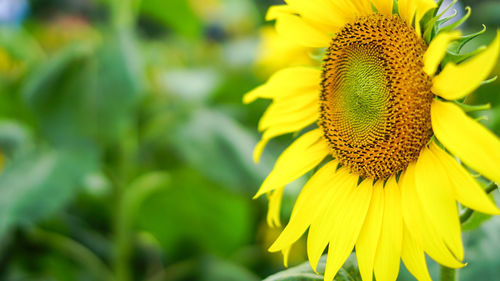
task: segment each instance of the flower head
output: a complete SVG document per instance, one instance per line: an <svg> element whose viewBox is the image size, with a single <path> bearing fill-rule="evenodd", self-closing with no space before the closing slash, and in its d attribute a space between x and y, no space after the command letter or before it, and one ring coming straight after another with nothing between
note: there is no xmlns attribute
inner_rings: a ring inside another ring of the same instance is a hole
<svg viewBox="0 0 500 281"><path fill-rule="evenodd" d="M500 214L499 210L463 164L490 180L500 183L500 140L479 123L466 115L459 101L481 85L496 64L500 50L500 35L486 49L459 57L448 49L452 42L456 53L470 37L452 30L453 25L438 29L437 3L430 0L287 0L285 5L271 7L266 18L276 21L275 28L283 39L313 51L323 49L322 67L305 66L285 68L277 72L264 84L245 95L244 102L251 102L258 98L273 99L272 103L259 121L259 129L264 133L253 154L257 162L268 140L283 134L303 132L281 155L256 195L270 194L270 214L267 220L272 224L279 224L279 204L284 186L317 167L296 201L289 223L269 250L286 252L308 229L307 240L308 259L314 269L320 257L328 245L325 280L332 280L354 248L363 280L372 280L374 274L378 281L396 280L401 259L412 274L419 280L430 280L424 253L443 265L454 268L464 267L464 253L457 203L488 214Z"/></svg>

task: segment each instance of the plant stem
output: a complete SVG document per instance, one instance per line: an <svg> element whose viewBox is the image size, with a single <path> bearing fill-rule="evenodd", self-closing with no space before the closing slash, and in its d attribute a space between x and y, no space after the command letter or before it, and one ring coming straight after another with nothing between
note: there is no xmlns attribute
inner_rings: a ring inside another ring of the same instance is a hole
<svg viewBox="0 0 500 281"><path fill-rule="evenodd" d="M115 235L114 239L115 245L115 252L114 269L117 276L117 281L127 281L131 280L129 268L130 257L131 253L131 245L132 235L129 227L123 213L125 208L123 206L124 197L123 192L123 187L116 187L115 194L116 205L115 224Z"/></svg>
<svg viewBox="0 0 500 281"><path fill-rule="evenodd" d="M455 281L457 280L456 276L457 277L456 269L446 267L442 265L441 264L440 275L440 281Z"/></svg>

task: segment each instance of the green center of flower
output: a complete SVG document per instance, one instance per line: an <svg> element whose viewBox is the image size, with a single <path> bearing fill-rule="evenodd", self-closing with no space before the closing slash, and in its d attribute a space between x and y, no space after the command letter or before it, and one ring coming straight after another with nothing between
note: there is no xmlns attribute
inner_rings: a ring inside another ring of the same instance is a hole
<svg viewBox="0 0 500 281"><path fill-rule="evenodd" d="M386 112L387 103L389 96L386 86L382 59L378 57L377 51L367 46L358 46L354 45L346 50L343 63L344 68L341 76L336 80L337 84L332 86L332 101L339 110L332 113L338 115L336 119L342 119L349 120L348 127L345 131L349 140L363 143L371 138L370 134L374 131L370 128L376 128L381 129Z"/></svg>
<svg viewBox="0 0 500 281"><path fill-rule="evenodd" d="M387 17L377 14L360 18L355 22L346 25L332 40L324 60L321 100L320 125L323 129L325 137L328 141L333 155L341 164L350 168L352 172L364 178L385 179L407 167L409 163L417 159L420 151L429 140L432 134L430 119L430 107L433 96L430 90L432 81L423 71L423 55L426 49L425 43L399 16Z"/></svg>

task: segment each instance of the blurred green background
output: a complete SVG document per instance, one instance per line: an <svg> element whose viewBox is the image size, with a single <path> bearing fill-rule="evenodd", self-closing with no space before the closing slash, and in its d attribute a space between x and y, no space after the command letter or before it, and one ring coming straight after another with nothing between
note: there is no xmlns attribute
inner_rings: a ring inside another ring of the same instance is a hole
<svg viewBox="0 0 500 281"><path fill-rule="evenodd" d="M0 0L0 280L146 280L150 281L173 280L258 280L283 269L281 255L267 253L266 249L280 231L266 226L266 199L251 199L276 158L293 137L288 135L271 142L258 166L251 161L252 150L258 139L257 122L269 102L259 101L248 106L242 105L242 95L266 80L269 75L283 64L279 48L270 54L262 51L268 24L263 21L267 7L281 1L257 0ZM500 280L500 219L476 215L463 229L468 266L460 272L461 280ZM468 50L490 42L500 24L500 1L469 0L456 7L463 15L464 5L472 6L472 18L461 28L467 32L479 31L483 22L488 28L486 34L468 45ZM488 117L481 122L500 135L500 84L498 80L481 88L467 101L474 104L492 102L492 110L479 113ZM300 179L285 190L282 217L285 223L304 179ZM292 249L291 266L306 260L303 241ZM399 280L413 280L403 267ZM437 266L429 260L432 275L436 276ZM292 52L289 57L301 59ZM494 74L500 74L500 64Z"/></svg>

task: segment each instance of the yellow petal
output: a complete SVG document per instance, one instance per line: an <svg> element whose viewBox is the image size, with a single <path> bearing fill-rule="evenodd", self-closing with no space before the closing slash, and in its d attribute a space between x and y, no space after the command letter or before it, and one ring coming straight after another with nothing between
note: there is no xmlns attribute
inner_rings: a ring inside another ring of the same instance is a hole
<svg viewBox="0 0 500 281"><path fill-rule="evenodd" d="M407 226L404 226L403 238L402 251L401 253L403 262L408 270L417 280L422 281L432 281L432 280L429 274L428 268L426 263L425 256L424 252L421 247L418 243L412 236L412 232L408 230Z"/></svg>
<svg viewBox="0 0 500 281"><path fill-rule="evenodd" d="M415 17L415 29L418 36L421 36L421 31L420 22L423 17L429 10L437 7L437 5L434 0L417 0L416 3L417 3L417 7Z"/></svg>
<svg viewBox="0 0 500 281"><path fill-rule="evenodd" d="M459 222L457 206L455 201L451 183L446 175L446 171L438 160L426 146L421 152L416 164L415 171L415 181L418 196L426 213L450 249L459 260L463 260L464 256L464 252L461 237L460 220Z"/></svg>
<svg viewBox="0 0 500 281"><path fill-rule="evenodd" d="M344 209L346 204L351 201L354 194L354 189L357 183L358 177L349 173L347 169L344 168L337 171L328 184L330 192L324 195L329 197L325 200L330 203L321 214L316 219L312 221L308 234L307 247L308 258L313 269L316 269L317 264L329 240L332 233L339 230L339 224L340 216L346 215Z"/></svg>
<svg viewBox="0 0 500 281"><path fill-rule="evenodd" d="M283 262L285 267L288 267L289 253L290 255L291 246L290 246L286 248L281 251L283 256L283 260L284 260Z"/></svg>
<svg viewBox="0 0 500 281"><path fill-rule="evenodd" d="M260 41L256 51L256 65L259 72L259 76L267 76L281 69L292 66L296 66L313 65L318 63L311 57L310 49L296 44L280 37L273 26L266 25L259 29Z"/></svg>
<svg viewBox="0 0 500 281"><path fill-rule="evenodd" d="M268 197L269 202L268 206L267 221L268 225L272 227L281 227L280 214L281 208L281 204L284 191L284 186L276 189L270 193Z"/></svg>
<svg viewBox="0 0 500 281"><path fill-rule="evenodd" d="M318 120L319 114L318 112L310 112L311 115L307 116L294 116L288 120L284 120L283 123L278 124L266 130L263 135L261 141L258 142L254 150L253 157L255 162L258 163L263 150L268 142L273 138L277 136L285 134L299 131L310 125Z"/></svg>
<svg viewBox="0 0 500 281"><path fill-rule="evenodd" d="M276 29L279 34L285 38L300 45L308 47L317 48L328 47L331 39L328 33L323 32L300 17L296 15L286 14L278 14L276 21Z"/></svg>
<svg viewBox="0 0 500 281"><path fill-rule="evenodd" d="M381 232L376 251L374 266L374 271L376 280L383 281L395 281L399 272L403 231L402 221L401 200L401 196L399 187L394 177L391 177L387 182L384 189L384 212Z"/></svg>
<svg viewBox="0 0 500 281"><path fill-rule="evenodd" d="M299 120L315 114L319 111L319 96L316 90L310 91L310 90L306 92L292 96L286 99L275 100L267 109L260 120L258 128L260 132L273 126L278 126L281 124L286 123L290 120Z"/></svg>
<svg viewBox="0 0 500 281"><path fill-rule="evenodd" d="M408 0L399 0L398 3L398 12L401 18L406 21L406 22L410 27L411 25L413 20L414 12L415 8L414 1Z"/></svg>
<svg viewBox="0 0 500 281"><path fill-rule="evenodd" d="M500 159L500 139L479 123L469 117L455 104L435 100L432 105L431 110L432 127L437 139L453 154L458 157L467 165L487 178L495 182L500 182L500 171L499 167Z"/></svg>
<svg viewBox="0 0 500 281"><path fill-rule="evenodd" d="M269 21L277 19L278 16L284 14L293 14L297 13L297 10L287 5L274 5L269 8L266 15L266 20Z"/></svg>
<svg viewBox="0 0 500 281"><path fill-rule="evenodd" d="M447 52L448 46L451 42L457 39L461 36L461 31L454 31L452 32L443 32L438 34L431 42L428 48L423 57L424 63L424 72L428 75L432 77L435 73L442 60Z"/></svg>
<svg viewBox="0 0 500 281"><path fill-rule="evenodd" d="M443 150L436 145L434 141L430 146L431 150L441 162L446 170L446 172L449 176L449 178L453 184L453 188L456 199L464 205L468 207L484 213L495 215L500 215L500 211L491 200L483 189L479 184L464 167L461 166L456 160Z"/></svg>
<svg viewBox="0 0 500 281"><path fill-rule="evenodd" d="M374 5L378 12L379 13L387 16L391 16L392 15L393 7L393 0L372 0L373 5Z"/></svg>
<svg viewBox="0 0 500 281"><path fill-rule="evenodd" d="M296 95L300 95L306 92L308 93L314 90L317 90L317 96L319 96L320 90L321 70L310 67L292 67L290 68L286 68L277 72L271 76L269 80L264 84L251 91L244 96L243 102L247 104L252 102L258 98L275 99L285 99Z"/></svg>
<svg viewBox="0 0 500 281"><path fill-rule="evenodd" d="M333 176L335 175L338 163L335 161L330 161L317 171L306 184L296 200L289 223L274 243L270 246L269 251L274 252L282 250L288 247L301 237L313 220L324 211L331 202L327 201L328 195L332 190L328 188L328 184Z"/></svg>
<svg viewBox="0 0 500 281"><path fill-rule="evenodd" d="M374 263L378 242L380 235L384 212L384 195L383 184L381 181L377 181L374 186L370 206L367 215L360 232L356 245L356 252L360 273L363 280L366 281L372 280Z"/></svg>
<svg viewBox="0 0 500 281"><path fill-rule="evenodd" d="M368 211L370 204L373 186L370 180L365 180L358 186L355 184L349 187L352 191L348 199L340 204L341 201L332 201L339 202L339 205L343 205L339 211L340 215L334 219L336 221L335 226L330 233L330 241L327 260L324 280L328 281L333 279L338 271L342 266L351 253L357 240Z"/></svg>
<svg viewBox="0 0 500 281"><path fill-rule="evenodd" d="M350 22L360 16L364 16L365 14L362 15L355 6L353 2L350 0L338 0L334 1L330 1L335 7L335 9L339 11L347 22Z"/></svg>
<svg viewBox="0 0 500 281"><path fill-rule="evenodd" d="M409 26L412 26L413 20L415 16L415 26L417 34L420 35L420 21L427 11L438 6L433 0L398 0L398 6L400 17L406 21Z"/></svg>
<svg viewBox="0 0 500 281"><path fill-rule="evenodd" d="M327 142L323 140L323 134L321 129L315 129L301 136L284 151L279 157L273 169L264 181L261 187L255 196L257 197L276 188L280 188L295 180L317 166L330 152Z"/></svg>
<svg viewBox="0 0 500 281"><path fill-rule="evenodd" d="M297 11L302 17L317 24L322 25L330 29L330 33L335 33L338 29L344 26L347 22L341 10L336 9L332 2L328 0L310 0L306 1L300 0L286 0L285 2L293 9Z"/></svg>
<svg viewBox="0 0 500 281"><path fill-rule="evenodd" d="M448 100L455 100L463 97L472 92L481 85L481 82L486 79L498 61L498 57L500 50L500 30L499 30L495 39L484 51L467 61L458 65L449 62L444 68L442 72L433 79L432 92Z"/></svg>
<svg viewBox="0 0 500 281"><path fill-rule="evenodd" d="M368 0L351 0L351 1L357 9L360 16L365 16L373 13L372 7L370 1Z"/></svg>
<svg viewBox="0 0 500 281"><path fill-rule="evenodd" d="M401 182L402 204L403 218L405 224L412 232L414 237L425 251L435 260L441 264L453 268L458 268L463 266L451 253L433 224L430 219L428 214L424 210L421 201L418 196L415 184L415 164L411 163L402 175L400 180Z"/></svg>

